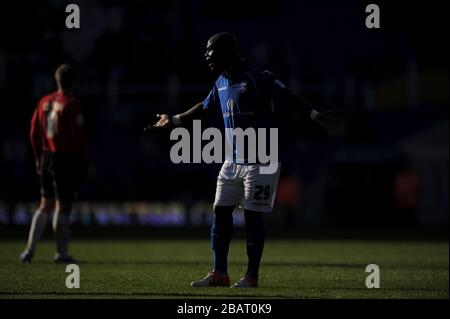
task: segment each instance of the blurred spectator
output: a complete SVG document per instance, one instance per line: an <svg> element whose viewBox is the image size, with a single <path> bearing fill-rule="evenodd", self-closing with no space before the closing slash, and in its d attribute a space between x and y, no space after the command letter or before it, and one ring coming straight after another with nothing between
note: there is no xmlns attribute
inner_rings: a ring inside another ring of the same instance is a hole
<svg viewBox="0 0 450 319"><path fill-rule="evenodd" d="M279 211L284 217L284 222L286 226L293 225L297 223L299 214L301 214L300 208L300 204L302 200L301 195L301 182L296 176L292 175L287 175L280 178L276 200L276 206Z"/></svg>

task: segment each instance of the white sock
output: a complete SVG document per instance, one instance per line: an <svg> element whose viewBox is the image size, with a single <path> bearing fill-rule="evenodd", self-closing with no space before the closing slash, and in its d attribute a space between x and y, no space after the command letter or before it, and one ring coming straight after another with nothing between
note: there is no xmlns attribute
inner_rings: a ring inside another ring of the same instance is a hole
<svg viewBox="0 0 450 319"><path fill-rule="evenodd" d="M69 213L63 213L59 211L55 211L53 218L53 222L52 223L56 238L57 249L57 253L61 256L67 256L68 252L68 244L70 236Z"/></svg>
<svg viewBox="0 0 450 319"><path fill-rule="evenodd" d="M41 237L41 236L45 229L47 223L48 215L47 213L42 211L41 209L37 209L33 216L29 233L28 240L27 249L33 251L37 248L36 247L37 242Z"/></svg>

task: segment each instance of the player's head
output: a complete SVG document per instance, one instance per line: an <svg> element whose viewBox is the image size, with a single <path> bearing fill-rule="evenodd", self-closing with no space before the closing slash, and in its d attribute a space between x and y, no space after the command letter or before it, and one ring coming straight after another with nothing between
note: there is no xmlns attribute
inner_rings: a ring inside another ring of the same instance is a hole
<svg viewBox="0 0 450 319"><path fill-rule="evenodd" d="M57 67L55 74L55 77L57 84L59 90L67 91L71 91L74 90L77 84L78 79L79 75L78 69L74 66L69 64L63 64Z"/></svg>
<svg viewBox="0 0 450 319"><path fill-rule="evenodd" d="M237 38L233 34L226 32L215 33L209 40L208 39L205 56L207 64L211 71L217 72L221 72L230 65L234 64L240 60L239 49Z"/></svg>

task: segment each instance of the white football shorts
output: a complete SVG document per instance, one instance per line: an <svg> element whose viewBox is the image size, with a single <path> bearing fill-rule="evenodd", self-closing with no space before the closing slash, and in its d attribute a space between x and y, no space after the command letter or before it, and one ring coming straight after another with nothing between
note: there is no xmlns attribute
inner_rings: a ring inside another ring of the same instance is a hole
<svg viewBox="0 0 450 319"><path fill-rule="evenodd" d="M217 182L214 206L231 206L238 205L244 209L261 212L271 212L274 204L280 172L280 163L278 163L277 170L272 174L261 174L260 169L261 166L268 166L261 164L243 164L224 162L220 171Z"/></svg>

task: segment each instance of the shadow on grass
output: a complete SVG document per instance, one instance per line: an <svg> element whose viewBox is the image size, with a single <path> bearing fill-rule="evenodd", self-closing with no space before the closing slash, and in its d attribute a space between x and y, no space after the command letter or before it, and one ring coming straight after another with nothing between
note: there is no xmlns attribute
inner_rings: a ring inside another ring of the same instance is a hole
<svg viewBox="0 0 450 319"><path fill-rule="evenodd" d="M131 261L121 260L123 261L115 260L107 260L103 261L80 261L78 265L130 265L143 266L150 265L173 266L185 265L192 266L211 266L212 262L193 261L173 260L174 261L168 260L161 261L155 260L135 260ZM365 269L369 263L359 264L333 263L323 263L301 262L266 262L262 261L262 266L279 267L307 267L330 268L342 268ZM382 265L385 269L404 270L448 270L448 265L398 265ZM248 262L233 262L228 262L228 265L246 267Z"/></svg>
<svg viewBox="0 0 450 319"><path fill-rule="evenodd" d="M133 298L146 297L162 298L166 297L181 298L222 298L257 298L290 299L297 299L294 297L290 297L285 295L277 294L278 295L272 294L237 294L229 293L231 294L203 293L165 293L163 292L159 293L153 292L131 293L109 292L82 292L78 293L56 292L8 292L0 291L0 296L59 296L77 297L88 296L104 296L108 299L108 296L129 297Z"/></svg>
<svg viewBox="0 0 450 319"><path fill-rule="evenodd" d="M112 296L119 297L136 299L143 298L155 298L157 299L172 298L176 299L181 298L247 298L286 299L333 299L332 292L339 291L357 291L374 292L366 288L352 288L332 287L328 288L320 287L304 287L303 290L306 291L314 290L316 292L322 292L326 294L325 296L312 296L307 294L301 294L297 296L289 296L281 294L274 294L228 293L217 293L217 290L212 293L207 293L208 290L203 293L187 293L147 292L124 293L118 292L84 292L74 293L49 291L35 292L14 292L0 291L0 296L6 296L14 298L19 298L25 296L35 297L35 299L49 297L63 297L67 298L76 297L80 298L85 297L94 296L107 298ZM436 293L449 292L445 289L439 289L417 288L413 289L405 288L381 288L376 290L382 298L390 297L382 293L387 291L392 292L398 291L401 292L434 292ZM287 288L285 287L278 287L273 286L264 288L266 289ZM367 297L361 294L362 299Z"/></svg>
<svg viewBox="0 0 450 319"><path fill-rule="evenodd" d="M155 265L162 266L177 266L181 265L192 266L212 266L212 262L175 260L112 260L84 261L82 260L77 262L81 266L87 265L98 266L114 265L117 266L151 266ZM324 262L320 263L306 262L291 262L287 261L281 262L266 262L262 261L262 266L275 267L305 267L328 268L337 268L364 269L369 263L348 264L346 263L330 263ZM448 271L448 265L400 265L402 264L391 265L387 264L379 265L385 269L396 270L419 270L442 271ZM64 266L64 264L56 264L50 260L38 260L31 262L30 267L34 264L41 265L47 265ZM228 263L229 266L235 266L246 267L248 262L239 262L233 261ZM8 263L12 260L4 260L0 259L0 263ZM17 264L21 264L18 261Z"/></svg>
<svg viewBox="0 0 450 319"><path fill-rule="evenodd" d="M447 292L448 294L448 289L444 289L422 288L387 288L369 289L365 287L330 287L326 288L322 287L304 287L301 289L305 290L326 291L361 291L374 292L378 292L382 293L386 291L390 291L411 292ZM270 289L277 289L286 288L285 286L271 286Z"/></svg>

